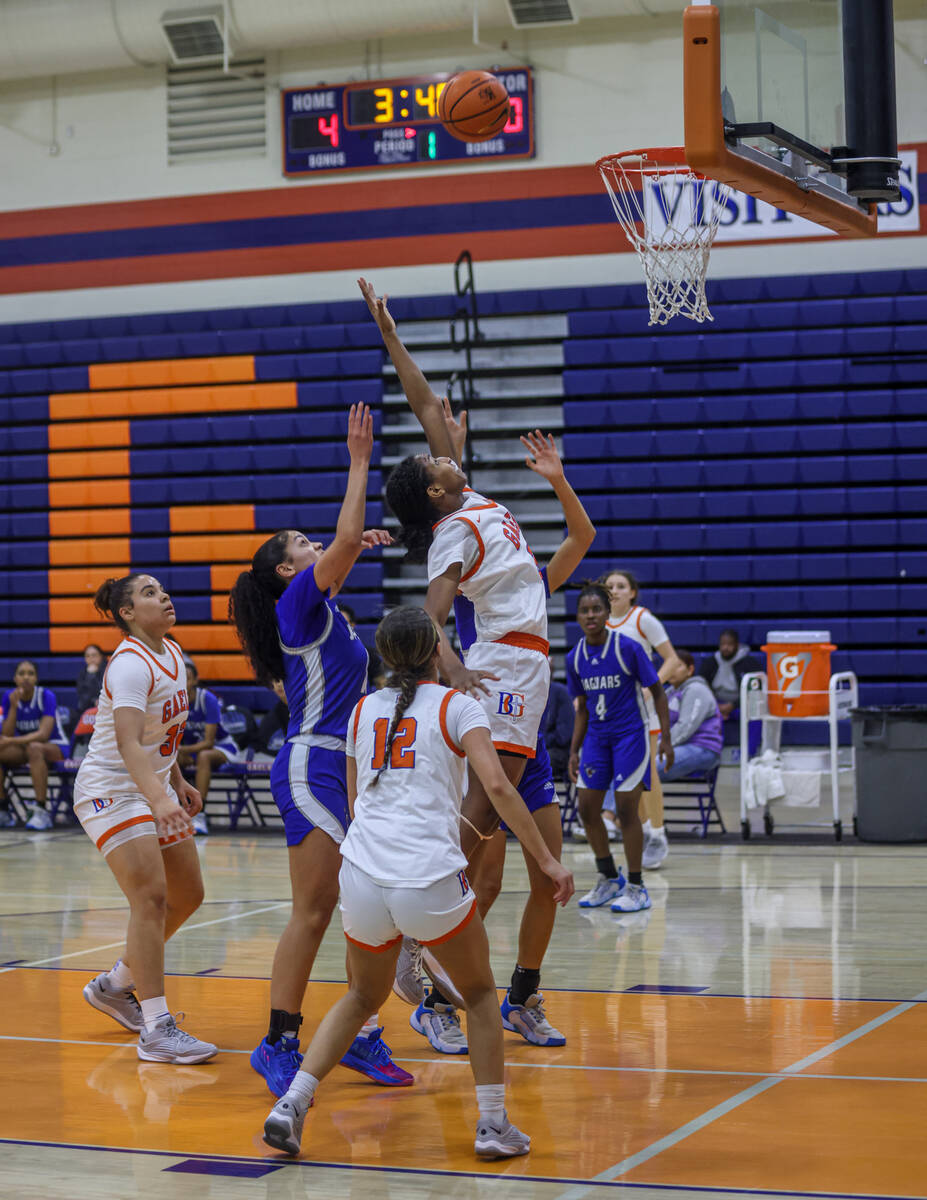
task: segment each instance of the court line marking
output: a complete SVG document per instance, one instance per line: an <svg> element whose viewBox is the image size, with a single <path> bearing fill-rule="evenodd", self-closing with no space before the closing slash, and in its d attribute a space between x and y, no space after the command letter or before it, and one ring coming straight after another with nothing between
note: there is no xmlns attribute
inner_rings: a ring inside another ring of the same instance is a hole
<svg viewBox="0 0 927 1200"><path fill-rule="evenodd" d="M807 1197L817 1200L927 1200L925 1196L904 1196L887 1194L808 1191L746 1188L714 1187L709 1185L651 1184L626 1181L589 1181L553 1176L495 1174L488 1172L464 1171L436 1168L424 1168L284 1159L267 1155L256 1155L252 1157L203 1153L195 1154L145 1148L128 1148L76 1143L64 1143L0 1137L0 1144L166 1158L182 1161L192 1160L225 1163L279 1163L290 1168L333 1170L368 1174L428 1176L443 1178L471 1178L507 1187L512 1183L536 1185L540 1183L563 1184L584 1184L590 1187L616 1189L715 1194L731 1196L787 1197L796 1200Z"/></svg>
<svg viewBox="0 0 927 1200"><path fill-rule="evenodd" d="M778 1082L792 1078L813 1080L867 1082L889 1082L927 1084L927 1077L919 1077L817 1073L803 1072L794 1076L795 1064L776 1072L763 1072L759 1071L660 1067L599 1066L579 1063L555 1063L506 1060L506 1068L522 1068L548 1070L581 1071L697 1076L755 1078L762 1080L772 1079ZM59 1038L0 1034L0 1042L8 1041L60 1045L84 1045L131 1050L135 1048L135 1040L116 1042L100 1040ZM451 1067L469 1067L469 1059L462 1056L449 1056L445 1059L394 1056L393 1062L430 1065L438 1063ZM219 1047L219 1054L239 1055L250 1054L251 1050Z"/></svg>
<svg viewBox="0 0 927 1200"><path fill-rule="evenodd" d="M25 963L17 966L0 968L0 975L13 971L42 966L47 963L58 962L88 954L124 946L125 938L115 942L88 948ZM174 937L191 930L242 919L287 906L292 901L285 901L260 908L203 922L183 924L175 933Z"/></svg>
<svg viewBox="0 0 927 1200"><path fill-rule="evenodd" d="M648 1161L746 1103L787 1079L798 1078L805 1067L813 1064L867 1035L883 1025L915 1007L917 1002L927 999L927 990L910 1001L900 1004L825 1046L786 1067L780 1072L754 1084L687 1122L679 1128L601 1172L592 1178L591 1183L609 1182ZM555 1200L579 1200L586 1195L587 1187L578 1185L564 1192Z"/></svg>

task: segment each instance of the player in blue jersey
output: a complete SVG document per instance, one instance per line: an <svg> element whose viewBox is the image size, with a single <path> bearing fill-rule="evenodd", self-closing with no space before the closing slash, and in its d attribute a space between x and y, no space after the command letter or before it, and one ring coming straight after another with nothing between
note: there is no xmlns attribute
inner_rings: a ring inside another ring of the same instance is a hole
<svg viewBox="0 0 927 1200"><path fill-rule="evenodd" d="M642 689L650 690L661 727L661 752L668 766L673 762L668 705L665 694L650 660L637 642L607 627L610 608L609 595L601 585L590 584L579 593L576 620L585 635L566 657L567 682L576 710L570 757L570 776L578 785L578 809L600 876L594 888L579 900L580 907L600 907L609 902L613 912L636 912L650 907L650 899L642 879L643 832L638 809L641 795L650 786L650 754L647 710ZM627 882L614 864L602 815L604 795L613 782L628 869Z"/></svg>
<svg viewBox="0 0 927 1200"><path fill-rule="evenodd" d="M194 832L199 835L209 834L205 808L214 768L236 760L239 754L239 749L233 737L223 726L221 707L218 697L211 691L199 685L198 670L192 661L186 660L187 693L190 706L182 744L178 749L177 761L183 771L195 768L195 787L202 798L203 809L193 817Z"/></svg>
<svg viewBox="0 0 927 1200"><path fill-rule="evenodd" d="M18 664L14 676L14 686L3 695L0 719L0 791L3 783L3 770L28 764L35 794L26 824L28 830L41 831L52 828L52 818L46 807L49 764L62 760L66 756L69 744L57 716L57 704L54 692L39 685L36 667L31 661L25 660ZM8 818L0 824L14 823Z"/></svg>
<svg viewBox="0 0 927 1200"><path fill-rule="evenodd" d="M271 1010L268 1034L251 1055L251 1065L264 1077L273 1094L283 1096L300 1065L299 1036L302 1004L309 974L338 897L339 848L349 824L345 756L348 718L366 686L368 654L332 600L363 549L389 544L391 537L383 530L362 530L369 464L373 448L373 419L366 405L351 406L348 423L349 475L334 539L326 549L296 530L282 530L258 548L249 571L240 574L230 597L229 613L259 681L267 686L282 678L290 714L286 740L271 769L271 790L284 821L294 909L276 950L271 977ZM347 1052L342 1063L387 1086L408 1086L413 1077L394 1065L373 1016Z"/></svg>

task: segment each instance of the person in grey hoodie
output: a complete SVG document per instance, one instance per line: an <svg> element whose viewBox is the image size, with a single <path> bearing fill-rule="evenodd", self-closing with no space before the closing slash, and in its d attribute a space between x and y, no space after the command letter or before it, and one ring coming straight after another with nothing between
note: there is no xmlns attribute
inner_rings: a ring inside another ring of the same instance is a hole
<svg viewBox="0 0 927 1200"><path fill-rule="evenodd" d="M667 691L670 712L671 738L675 759L671 767L659 766L660 779L671 781L712 770L720 764L722 744L722 719L714 694L704 679L695 673L695 661L690 652L676 648L677 660L669 677L672 688ZM657 765L663 760L661 754Z"/></svg>
<svg viewBox="0 0 927 1200"><path fill-rule="evenodd" d="M698 673L709 685L718 703L722 718L726 721L736 709L739 701L741 679L746 673L763 671L764 665L751 653L749 645L740 645L738 633L732 629L724 629L719 636L719 649L712 655L705 657L699 665Z"/></svg>

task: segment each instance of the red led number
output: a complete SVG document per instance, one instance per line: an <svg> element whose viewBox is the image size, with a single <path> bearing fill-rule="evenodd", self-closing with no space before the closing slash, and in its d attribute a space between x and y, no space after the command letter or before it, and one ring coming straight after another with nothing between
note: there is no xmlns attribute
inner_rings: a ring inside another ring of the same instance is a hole
<svg viewBox="0 0 927 1200"><path fill-rule="evenodd" d="M510 117L502 132L511 134L520 133L524 130L523 98L515 96L510 96Z"/></svg>
<svg viewBox="0 0 927 1200"><path fill-rule="evenodd" d="M185 728L186 721L171 727L168 731L164 741L161 745L159 751L161 756L166 757L172 757L176 752L181 742Z"/></svg>
<svg viewBox="0 0 927 1200"><path fill-rule="evenodd" d="M339 121L337 113L333 113L327 122L323 116L318 119L318 127L320 134L328 137L331 143L332 147L337 148L339 144Z"/></svg>
<svg viewBox="0 0 927 1200"><path fill-rule="evenodd" d="M415 752L413 748L417 730L417 723L415 718L406 718L400 721L391 745L390 766L395 769L412 768L415 763ZM374 751L370 768L377 770L384 764L386 742L391 721L386 717L377 719L374 723L375 741Z"/></svg>

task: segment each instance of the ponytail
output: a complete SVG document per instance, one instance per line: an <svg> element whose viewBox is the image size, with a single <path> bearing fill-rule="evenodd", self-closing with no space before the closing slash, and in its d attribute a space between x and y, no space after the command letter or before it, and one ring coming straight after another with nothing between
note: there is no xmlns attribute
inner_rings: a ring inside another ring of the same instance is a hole
<svg viewBox="0 0 927 1200"><path fill-rule="evenodd" d="M230 593L228 611L229 620L235 625L244 653L249 660L259 682L269 687L284 676L284 658L280 643L275 609L276 602L285 590L286 583L276 570L277 564L286 561L289 530L279 532L261 546L253 557L251 569L240 574Z"/></svg>
<svg viewBox="0 0 927 1200"><path fill-rule="evenodd" d="M385 494L388 505L400 523L401 529L395 541L406 548L407 552L404 562L416 564L425 562L433 538L432 525L442 516L434 507L428 497L429 479L425 465L418 456L408 456L395 466L386 483Z"/></svg>
<svg viewBox="0 0 927 1200"><path fill-rule="evenodd" d="M393 672L388 681L388 686L398 688L399 694L385 744L383 762L371 782L371 786L376 786L382 774L389 767L392 745L399 725L415 698L419 682L429 675L434 656L439 644L439 632L433 620L423 609L413 606L402 606L392 611L381 621L376 633L375 643L378 653Z"/></svg>
<svg viewBox="0 0 927 1200"><path fill-rule="evenodd" d="M119 629L128 634L130 630L128 624L120 615L119 609L132 605L131 597L134 581L140 577L140 573L136 572L121 578L107 578L94 595L94 606L103 617L111 619Z"/></svg>

